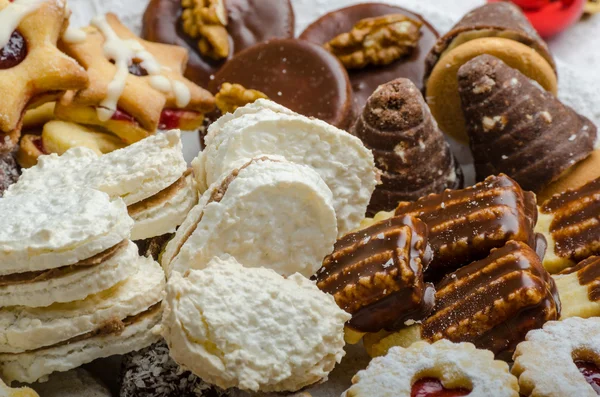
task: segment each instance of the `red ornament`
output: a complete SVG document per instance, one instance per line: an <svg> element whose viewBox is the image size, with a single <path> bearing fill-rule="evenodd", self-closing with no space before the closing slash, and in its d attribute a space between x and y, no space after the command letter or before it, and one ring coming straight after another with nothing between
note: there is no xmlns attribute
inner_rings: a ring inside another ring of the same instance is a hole
<svg viewBox="0 0 600 397"><path fill-rule="evenodd" d="M543 38L548 38L557 34L565 30L582 17L585 4L587 0L513 0L512 2L519 6ZM495 2L503 0L488 0L488 2Z"/></svg>

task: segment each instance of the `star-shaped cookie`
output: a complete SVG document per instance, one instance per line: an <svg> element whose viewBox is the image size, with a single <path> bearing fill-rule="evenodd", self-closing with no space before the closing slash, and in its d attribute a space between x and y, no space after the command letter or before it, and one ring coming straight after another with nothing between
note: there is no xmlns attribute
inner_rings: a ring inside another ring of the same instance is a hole
<svg viewBox="0 0 600 397"><path fill-rule="evenodd" d="M155 132L157 128L166 129L172 128L195 129L201 125L204 114L214 109L214 99L211 94L182 76L188 59L187 51L182 47L148 42L137 37L122 24L114 14L108 14L104 17L94 17L90 26L84 29L86 40L79 43L63 43L61 47L83 65L89 73L91 83L89 88L65 95L56 107L56 115L60 118L76 122L103 126L117 135L127 143L133 143Z"/></svg>
<svg viewBox="0 0 600 397"><path fill-rule="evenodd" d="M27 108L32 108L56 99L67 90L82 89L88 85L87 73L78 63L60 51L56 46L59 37L67 26L69 13L64 0L0 0L0 90L2 97L0 104L0 153L12 150L18 142L21 130L23 115Z"/></svg>

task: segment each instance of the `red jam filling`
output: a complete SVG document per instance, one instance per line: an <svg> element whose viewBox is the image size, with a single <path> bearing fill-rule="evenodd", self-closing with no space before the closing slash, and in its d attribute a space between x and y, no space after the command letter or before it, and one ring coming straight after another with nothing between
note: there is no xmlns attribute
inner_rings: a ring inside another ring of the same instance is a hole
<svg viewBox="0 0 600 397"><path fill-rule="evenodd" d="M446 389L438 379L432 378L423 378L413 384L411 392L411 397L457 397L466 396L471 393L471 390L462 388L450 389Z"/></svg>
<svg viewBox="0 0 600 397"><path fill-rule="evenodd" d="M187 110L175 109L164 109L161 114L158 128L164 130L180 128L180 121L188 115L192 118L198 116L197 112Z"/></svg>
<svg viewBox="0 0 600 397"><path fill-rule="evenodd" d="M11 36L8 43L0 49L0 70L9 69L18 65L26 58L27 54L27 46L26 42L24 38L18 31L14 31Z"/></svg>
<svg viewBox="0 0 600 397"><path fill-rule="evenodd" d="M119 109L117 109L111 118L112 120L121 121L125 121L135 123L136 121L132 116L125 112Z"/></svg>
<svg viewBox="0 0 600 397"><path fill-rule="evenodd" d="M37 137L34 139L32 139L32 142L35 147L42 153L47 154L47 153L43 144L42 138L41 137Z"/></svg>
<svg viewBox="0 0 600 397"><path fill-rule="evenodd" d="M578 368L583 375L586 380L597 394L600 395L600 368L593 363L582 361L575 361L575 363Z"/></svg>

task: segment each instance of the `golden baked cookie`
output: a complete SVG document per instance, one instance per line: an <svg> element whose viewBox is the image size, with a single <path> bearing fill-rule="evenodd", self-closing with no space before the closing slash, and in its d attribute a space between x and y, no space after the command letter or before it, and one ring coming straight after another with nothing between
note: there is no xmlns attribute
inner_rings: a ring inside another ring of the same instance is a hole
<svg viewBox="0 0 600 397"><path fill-rule="evenodd" d="M23 168L29 168L37 165L38 157L45 154L48 154L43 147L43 143L41 135L25 134L21 138L17 152L16 157L18 164Z"/></svg>
<svg viewBox="0 0 600 397"><path fill-rule="evenodd" d="M27 108L33 108L54 100L67 90L85 88L89 80L84 69L73 59L60 52L56 46L59 37L68 23L69 12L65 1L59 0L16 2L0 0L0 14L21 19L12 21L17 28L12 32L8 26L0 26L0 91L2 95L0 108L0 153L11 151L18 143L23 122L23 114Z"/></svg>
<svg viewBox="0 0 600 397"><path fill-rule="evenodd" d="M49 121L53 120L55 118L54 114L55 102L48 102L34 109L27 110L24 115L23 120L23 130L26 130L34 128L39 128Z"/></svg>
<svg viewBox="0 0 600 397"><path fill-rule="evenodd" d="M0 396L5 397L40 397L35 391L31 389L26 387L20 388L9 388L0 378Z"/></svg>
<svg viewBox="0 0 600 397"><path fill-rule="evenodd" d="M204 114L214 109L214 99L211 94L182 76L187 60L187 52L181 47L144 41L136 36L123 25L114 14L93 18L90 26L84 29L87 38L81 42L62 42L63 49L84 66L89 73L91 83L88 88L65 96L57 104L55 113L58 118L83 124L99 125L116 134L128 144L138 141L160 129L171 129L183 127L189 129L198 128L202 123Z"/></svg>
<svg viewBox="0 0 600 397"><path fill-rule="evenodd" d="M597 397L600 392L600 370L598 366L600 362L600 318L593 318L585 319L575 317L560 321L554 321L546 323L543 328L529 332L525 341L518 345L514 355L514 364L512 368L512 373L519 378L520 391L523 396L548 397L563 397L567 396L588 397Z"/></svg>
<svg viewBox="0 0 600 397"><path fill-rule="evenodd" d="M519 389L517 380L509 371L508 366L504 361L494 360L493 352L477 349L472 343L454 343L444 340L430 344L423 342L416 343L408 348L393 347L384 357L374 358L366 369L357 373L352 379L353 385L341 396L348 397L405 397L431 395L425 392L446 392L441 395L480 397L519 397Z"/></svg>
<svg viewBox="0 0 600 397"><path fill-rule="evenodd" d="M539 215L536 227L536 232L541 233L545 236L548 246L543 262L546 269L551 273L557 273L593 255L600 255L600 177L574 190L568 190L563 193L554 196L539 207Z"/></svg>
<svg viewBox="0 0 600 397"><path fill-rule="evenodd" d="M600 257L594 256L582 261L576 266L566 269L553 277L557 287L561 301L561 318L578 317L587 318L600 316Z"/></svg>

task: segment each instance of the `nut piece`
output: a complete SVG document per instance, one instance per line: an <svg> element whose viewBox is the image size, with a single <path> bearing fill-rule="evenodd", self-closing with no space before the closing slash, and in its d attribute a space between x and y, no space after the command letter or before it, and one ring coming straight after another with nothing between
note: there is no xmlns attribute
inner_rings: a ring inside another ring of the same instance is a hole
<svg viewBox="0 0 600 397"><path fill-rule="evenodd" d="M233 113L238 108L254 102L259 99L269 99L266 95L258 90L248 89L239 84L223 83L219 91L215 96L216 107L223 113Z"/></svg>
<svg viewBox="0 0 600 397"><path fill-rule="evenodd" d="M230 50L228 33L225 27L227 24L227 14L222 0L182 0L181 2L183 9L182 18L183 28L184 32L192 38L198 39L198 47L201 54L217 60L226 58L229 54Z"/></svg>
<svg viewBox="0 0 600 397"><path fill-rule="evenodd" d="M350 32L338 35L323 46L338 57L344 66L349 69L363 68L370 64L377 65L387 65L408 54L417 47L420 35L421 22L410 18L402 14L390 14L385 16L364 19L355 24Z"/></svg>

